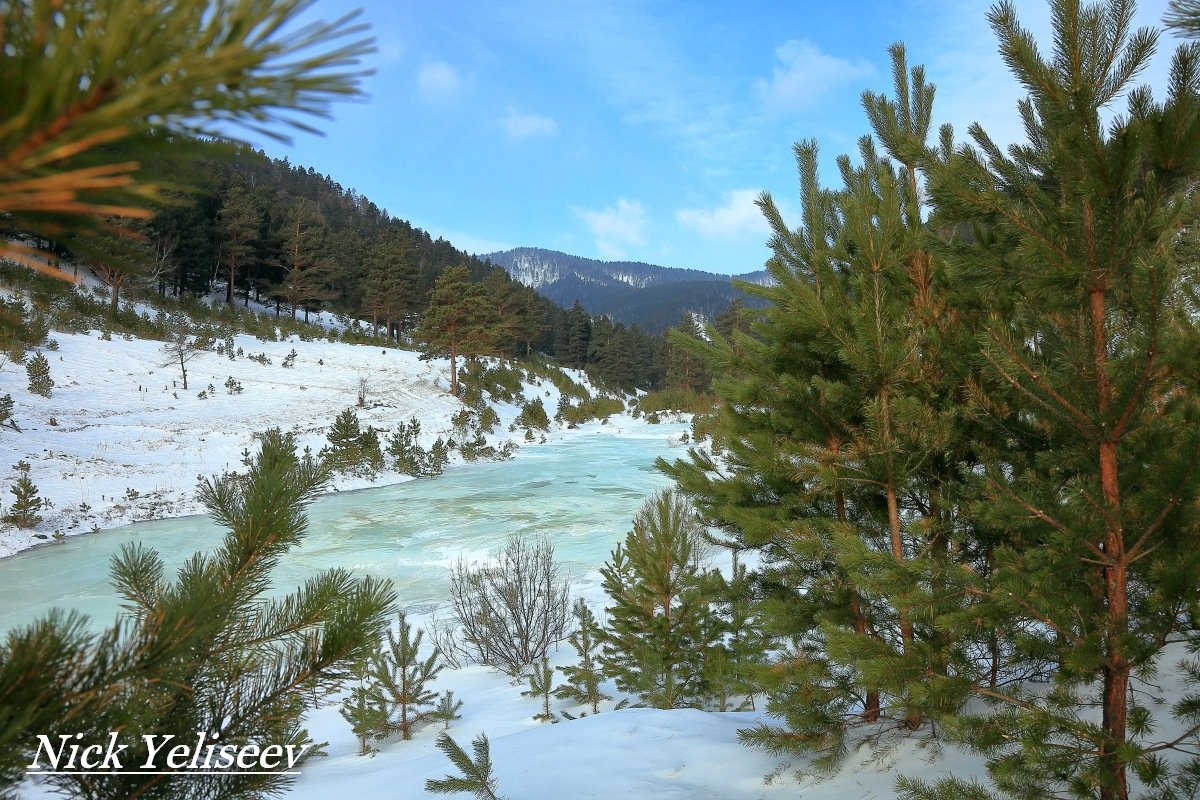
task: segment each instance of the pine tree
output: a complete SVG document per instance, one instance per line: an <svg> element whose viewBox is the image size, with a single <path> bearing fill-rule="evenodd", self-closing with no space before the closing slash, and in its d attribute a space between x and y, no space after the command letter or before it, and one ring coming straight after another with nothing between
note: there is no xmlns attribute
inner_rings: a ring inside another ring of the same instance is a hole
<svg viewBox="0 0 1200 800"><path fill-rule="evenodd" d="M338 712L349 724L359 744L359 755L366 756L378 751L371 743L387 735L388 727L388 714L379 692L375 690L371 677L371 660L369 656L354 664L353 673L356 685L351 688L350 695L343 699Z"/></svg>
<svg viewBox="0 0 1200 800"><path fill-rule="evenodd" d="M435 702L437 694L427 687L443 668L436 649L423 660L419 655L424 632L420 630L413 636L404 611L399 611L397 633L388 628L386 646L372 655L370 673L375 683L374 691L380 699L386 716L385 730L399 734L403 740L410 740L417 727L433 718L433 710L426 708Z"/></svg>
<svg viewBox="0 0 1200 800"><path fill-rule="evenodd" d="M481 285L470 282L468 270L464 267L453 267L444 271L435 284L430 296L430 302L413 337L424 346L424 356L447 355L450 360L450 393L457 397L459 388L457 360L459 356L477 356L495 351L496 338L495 317Z"/></svg>
<svg viewBox="0 0 1200 800"><path fill-rule="evenodd" d="M48 399L51 395L51 391L55 384L54 380L50 376L50 364L43 354L39 352L30 357L26 363L26 369L28 380L28 391Z"/></svg>
<svg viewBox="0 0 1200 800"><path fill-rule="evenodd" d="M347 408L336 417L327 435L330 444L325 453L332 467L340 471L350 471L369 475L383 466L383 457L378 435L370 426L364 431L353 409Z"/></svg>
<svg viewBox="0 0 1200 800"><path fill-rule="evenodd" d="M15 498L3 518L4 522L10 523L22 528L34 528L43 520L39 513L45 504L45 500L39 496L39 490L26 473L22 472L10 489Z"/></svg>
<svg viewBox="0 0 1200 800"><path fill-rule="evenodd" d="M14 401L10 394L7 393L0 397L0 425L7 425L11 427L15 427L11 420L14 407Z"/></svg>
<svg viewBox="0 0 1200 800"><path fill-rule="evenodd" d="M542 711L532 717L538 721L554 722L558 719L551 710L550 701L551 696L557 694L553 686L554 669L550 667L548 658L543 656L539 662L533 664L528 676L528 690L522 691L522 696L532 697L540 700L542 704Z"/></svg>
<svg viewBox="0 0 1200 800"><path fill-rule="evenodd" d="M731 575L727 580L720 572L714 571L707 576L709 584L705 591L712 599L717 612L713 619L720 624L720 641L707 651L704 666L704 679L717 703L717 711L727 711L735 699L739 698L738 711L743 707L754 708L753 696L759 689L758 677L769 662L768 654L772 647L772 640L767 634L760 594L745 565L739 561L737 550L732 550L733 559Z"/></svg>
<svg viewBox="0 0 1200 800"><path fill-rule="evenodd" d="M945 265L931 257L920 194L934 94L920 67L908 69L903 46L892 47L895 99L869 93L862 100L886 158L871 136L860 139L858 166L845 156L838 159L842 189L821 187L815 141L795 145L804 214L800 229L788 227L769 195L760 204L774 233L769 269L777 285L745 288L770 303L745 333L735 327L729 340L710 328L710 343L672 337L704 357L722 403L712 427L721 464L703 452L666 468L709 517L725 528L734 548L759 550L762 565L752 580L761 588L757 603L769 632L787 644L770 668L758 674L768 695L768 708L787 722L785 727L761 726L744 737L773 751L817 751L819 767L839 759L849 727L891 715L915 729L931 710L962 702L961 690L933 696L923 676L948 661L953 644L932 621L959 608L951 554L971 552L953 539L964 500L959 464L972 448L960 422L968 334L946 310Z"/></svg>
<svg viewBox="0 0 1200 800"><path fill-rule="evenodd" d="M1160 661L1164 644L1195 625L1176 610L1200 589L1200 553L1194 545L1200 487L1195 470L1200 451L1195 354L1200 351L1200 330L1183 299L1195 286L1170 252L1187 213L1200 163L1196 137L1200 49L1193 43L1177 48L1164 101L1132 82L1155 48L1156 31L1131 29L1133 3L1117 0L1087 6L1061 0L1052 4L1053 50L1044 57L1008 2L995 6L988 16L1006 62L1030 95L1018 107L1030 141L1018 148L1001 149L978 125L971 129L972 142L933 175L930 190L946 222L971 224L977 233L952 251L965 286L981 286L981 359L996 388L976 400L978 411L1004 435L983 453L981 518L1003 531L991 582L970 588L981 599L973 619L1018 620L1025 633L1012 642L1005 669L1016 672L1049 664L1053 690L1034 694L1014 687L990 691L996 713L959 721L968 742L987 755L995 784L1015 796L1097 796L1105 800L1127 800L1131 768L1144 777L1159 770L1161 756L1146 746L1156 723L1135 692L1134 675ZM1129 111L1108 124L1101 115L1124 95ZM1099 705L1098 719L1084 721L1081 704Z"/></svg>
<svg viewBox="0 0 1200 800"><path fill-rule="evenodd" d="M221 245L220 255L227 281L226 294L226 303L232 305L237 277L248 273L255 259L255 248L260 235L261 216L251 196L240 182L235 182L229 189L219 212L217 230Z"/></svg>
<svg viewBox="0 0 1200 800"><path fill-rule="evenodd" d="M599 703L612 698L600 689L605 677L601 670L597 651L603 639L603 630L598 623L595 616L582 598L577 598L572 608L576 627L567 640L578 653L578 663L558 668L568 682L554 690L555 697L590 706L593 714L599 713Z"/></svg>
<svg viewBox="0 0 1200 800"><path fill-rule="evenodd" d="M396 340L404 316L417 309L417 272L407 244L397 231L386 230L374 242L369 253L369 268L363 294L363 307L371 316L375 327L382 318L385 328L385 340L389 342Z"/></svg>
<svg viewBox="0 0 1200 800"><path fill-rule="evenodd" d="M461 718L459 712L464 704L462 700L455 700L453 690L446 690L439 697L437 707L430 714L430 718L443 723L443 730L447 730L452 722Z"/></svg>
<svg viewBox="0 0 1200 800"><path fill-rule="evenodd" d="M711 610L700 589L703 535L690 506L676 493L664 491L647 500L639 510L623 543L618 545L601 571L605 591L609 599L609 628L605 633L601 663L622 690L635 693L643 704L657 708L675 708L701 704L706 694L701 673L704 651L712 645Z"/></svg>
<svg viewBox="0 0 1200 800"><path fill-rule="evenodd" d="M181 372L183 390L188 390L187 373L187 364L205 351L196 337L190 333L183 321L174 323L175 327L168 334L167 339L161 347L162 360L158 364L163 367L178 365Z"/></svg>
<svg viewBox="0 0 1200 800"><path fill-rule="evenodd" d="M304 508L329 478L326 467L296 455L294 438L274 429L261 436L261 450L245 475L206 480L200 485L200 499L228 533L213 552L196 555L180 567L173 581L158 555L140 545L126 546L112 563L113 580L127 608L115 625L93 633L80 615L58 612L9 633L0 647L0 717L11 722L0 728L0 784L18 783L33 758L39 732L70 730L87 742L104 742L111 731L148 731L194 742L198 731L218 733L222 743L313 744L301 724L306 710L341 689L354 665L375 645L395 596L389 584L334 568L310 577L303 587L282 596L264 598L275 564L303 538L307 525ZM292 779L285 774L241 774L215 779L149 774L53 776L48 782L66 794L96 798L269 797L283 793ZM149 753L139 737L129 738L126 763L146 763Z"/></svg>
<svg viewBox="0 0 1200 800"><path fill-rule="evenodd" d="M284 276L273 292L289 305L292 319L296 318L297 309L302 305L305 310L305 321L310 310L333 296L327 285L332 278L332 264L324 254L324 235L326 224L315 202L301 197L289 211L284 225L283 248L283 260Z"/></svg>

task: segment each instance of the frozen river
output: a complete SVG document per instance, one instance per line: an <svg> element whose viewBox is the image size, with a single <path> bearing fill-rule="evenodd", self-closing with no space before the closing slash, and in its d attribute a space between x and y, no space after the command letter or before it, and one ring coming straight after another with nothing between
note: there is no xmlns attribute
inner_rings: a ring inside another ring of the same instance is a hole
<svg viewBox="0 0 1200 800"><path fill-rule="evenodd" d="M448 600L448 569L461 556L471 561L497 549L509 534L549 534L556 547L556 555L577 583L604 561L629 528L632 517L644 498L670 482L654 468L655 457L682 458L687 451L677 443L687 425L663 424L587 434L544 445L524 448L515 460L456 466L440 477L381 488L336 494L318 499L310 507L307 538L284 558L273 574L280 590L291 590L317 570L339 566L393 580L403 607L426 612ZM32 620L54 606L79 609L99 623L110 623L121 605L109 581L108 562L122 544L139 540L158 551L171 571L195 551L209 549L219 542L224 532L207 517L198 516L144 523L73 538L0 560L0 632Z"/></svg>

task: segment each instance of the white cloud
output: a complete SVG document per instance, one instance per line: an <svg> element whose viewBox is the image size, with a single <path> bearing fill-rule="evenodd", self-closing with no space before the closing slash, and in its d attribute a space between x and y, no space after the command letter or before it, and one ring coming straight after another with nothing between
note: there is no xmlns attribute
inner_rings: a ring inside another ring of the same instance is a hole
<svg viewBox="0 0 1200 800"><path fill-rule="evenodd" d="M557 120L531 113L522 113L510 107L505 117L501 122L509 137L515 140L522 140L535 137L552 136L556 135L558 131Z"/></svg>
<svg viewBox="0 0 1200 800"><path fill-rule="evenodd" d="M679 209L675 214L676 221L682 226L708 239L735 239L748 235L769 235L769 228L761 211L755 203L760 192L752 189L740 189L729 192L725 205L712 208Z"/></svg>
<svg viewBox="0 0 1200 800"><path fill-rule="evenodd" d="M580 217L594 238L597 249L602 257L612 259L620 259L625 257L625 246L645 244L643 232L647 222L645 212L640 202L620 198L614 206L602 210L574 209L576 215Z"/></svg>
<svg viewBox="0 0 1200 800"><path fill-rule="evenodd" d="M426 61L420 67L417 78L417 85L419 93L426 99L433 100L442 100L452 98L461 87L462 81L458 73L452 66L440 61Z"/></svg>
<svg viewBox="0 0 1200 800"><path fill-rule="evenodd" d="M873 75L876 71L870 63L862 60L852 61L826 53L809 40L788 40L775 51L779 64L774 67L771 80L756 80L755 90L768 113L785 113L810 106L821 96L841 85Z"/></svg>

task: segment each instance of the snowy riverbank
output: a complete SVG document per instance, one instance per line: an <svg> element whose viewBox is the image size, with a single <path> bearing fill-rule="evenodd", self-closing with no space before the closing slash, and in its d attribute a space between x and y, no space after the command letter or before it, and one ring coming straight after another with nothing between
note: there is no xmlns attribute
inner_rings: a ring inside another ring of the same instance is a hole
<svg viewBox="0 0 1200 800"><path fill-rule="evenodd" d="M421 443L427 447L439 436L448 437L460 403L449 395L447 360L421 361L415 351L312 340L261 341L245 334L234 336L234 357L205 350L188 364L188 390L183 389L178 365L167 365L160 341L103 337L96 330L86 334L52 333L57 350L44 349L55 385L49 399L28 392L22 366L10 363L0 370L0 392L14 398L13 420L21 429L0 431L0 471L5 489L0 501L6 509L14 500L7 488L18 477L17 462L26 461L30 479L52 506L41 511L43 521L31 530L0 523L0 558L54 539L139 521L202 513L194 495L198 478L240 468L245 453L255 451L254 434L275 426L294 433L300 446L318 450L327 445L327 430L339 412L352 407L362 424L386 432L415 417L421 422ZM500 423L487 441L497 447L510 440L517 448L536 447L542 438L526 443L523 430L507 430L520 410L514 403L495 404ZM334 491L406 482L410 476L384 469L371 479L344 475L335 480ZM560 391L548 381L524 385L525 397L539 397L552 416ZM583 435L601 423L590 423L572 431L554 424L545 435L547 441ZM607 424L628 427L648 424L620 415ZM356 406L361 382L367 383L365 405Z"/></svg>

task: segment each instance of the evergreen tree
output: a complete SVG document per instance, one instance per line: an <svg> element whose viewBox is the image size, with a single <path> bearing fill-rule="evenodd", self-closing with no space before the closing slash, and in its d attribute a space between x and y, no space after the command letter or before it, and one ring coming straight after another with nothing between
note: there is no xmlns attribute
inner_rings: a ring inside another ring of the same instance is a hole
<svg viewBox="0 0 1200 800"><path fill-rule="evenodd" d="M228 533L215 551L188 559L171 581L159 556L140 545L126 546L114 560L111 571L126 608L116 625L92 633L80 615L56 611L29 625L10 631L0 647L0 718L9 721L0 728L0 784L8 787L23 779L41 733L72 730L85 742L105 742L110 731L148 731L194 742L198 730L218 734L222 743L312 744L301 723L306 710L341 688L354 664L373 648L395 596L388 584L335 569L316 574L294 593L265 598L275 564L302 539L306 529L305 506L328 479L328 470L313 460L296 456L294 439L275 429L261 436L261 450L245 475L206 480L200 486L200 499ZM76 797L107 798L269 797L284 792L292 778L278 773L205 777L142 774L60 775L47 779L54 788ZM129 737L126 763L145 763L150 753L139 737Z"/></svg>
<svg viewBox="0 0 1200 800"><path fill-rule="evenodd" d="M14 401L10 394L6 393L0 397L0 425L6 425L12 427L16 427L12 421L12 414L14 407Z"/></svg>
<svg viewBox="0 0 1200 800"><path fill-rule="evenodd" d="M167 339L161 347L162 360L158 364L164 367L178 365L181 371L182 385L183 390L188 390L187 371L187 364L204 352L197 337L192 335L182 321L176 321L174 329L169 332Z"/></svg>
<svg viewBox="0 0 1200 800"><path fill-rule="evenodd" d="M799 230L786 225L769 195L760 202L774 233L769 269L777 285L745 288L771 304L746 332L733 328L730 340L710 328L710 344L677 335L672 340L704 356L722 402L712 430L723 463L696 451L690 464L664 465L712 519L726 529L735 547L759 550L762 566L753 578L766 626L786 646L771 668L760 673L770 709L786 721L786 727L761 726L745 738L775 751L818 751L820 766L839 759L848 727L892 715L915 729L930 710L962 702L961 694L933 696L923 675L943 667L953 644L931 620L958 608L952 553L970 552L953 540L964 501L959 466L972 447L960 424L965 336L945 309L944 265L930 258L921 202L921 178L934 94L920 67L908 70L902 45L892 49L896 99L869 93L862 98L875 134L890 157L880 154L871 136L860 140L860 166L839 157L842 190L821 188L814 141L796 145L804 216Z"/></svg>
<svg viewBox="0 0 1200 800"><path fill-rule="evenodd" d="M430 714L430 718L443 723L443 730L447 730L452 722L461 718L459 712L463 706L463 700L455 700L453 690L446 690L439 697L437 707Z"/></svg>
<svg viewBox="0 0 1200 800"><path fill-rule="evenodd" d="M443 668L436 649L422 660L419 654L424 632L420 630L413 636L404 612L400 610L398 620L398 633L388 629L386 646L371 656L371 675L375 683L374 693L380 699L385 715L385 731L399 733L403 740L411 740L416 727L433 718L433 711L429 707L437 700L437 694L427 687Z"/></svg>
<svg viewBox="0 0 1200 800"><path fill-rule="evenodd" d="M289 211L284 226L283 249L283 279L275 289L275 294L289 305L292 319L296 318L297 309L302 305L305 310L305 322L308 318L308 312L332 296L327 287L331 277L331 266L323 253L325 224L315 203L305 198L300 198Z"/></svg>
<svg viewBox="0 0 1200 800"><path fill-rule="evenodd" d="M435 284L430 296L430 301L414 337L423 344L425 356L448 355L450 360L450 393L457 397L459 389L457 360L460 355L475 356L493 352L495 345L495 322L491 307L481 286L470 282L467 267L453 267L444 271Z"/></svg>
<svg viewBox="0 0 1200 800"><path fill-rule="evenodd" d="M556 346L556 354L561 361L569 367L582 368L587 365L591 340L592 326L590 318L577 299L562 319L562 325Z"/></svg>
<svg viewBox="0 0 1200 800"><path fill-rule="evenodd" d="M3 521L17 526L21 528L34 528L43 520L39 513L45 504L45 500L39 496L39 491L26 472L22 472L10 489L15 498L3 517Z"/></svg>
<svg viewBox="0 0 1200 800"><path fill-rule="evenodd" d="M603 640L603 631L592 612L582 598L578 598L571 609L577 625L567 640L577 652L579 659L577 664L558 667L568 681L553 692L557 698L591 706L592 714L599 713L599 703L612 698L601 691L601 685L605 679L600 667L597 650Z"/></svg>
<svg viewBox="0 0 1200 800"><path fill-rule="evenodd" d="M260 235L261 218L252 198L240 182L235 182L229 189L219 212L217 230L220 242L220 256L227 282L226 293L226 304L233 305L235 287L238 276L247 274L255 260L255 245Z"/></svg>
<svg viewBox="0 0 1200 800"><path fill-rule="evenodd" d="M1053 690L1032 694L1014 686L988 692L996 712L959 721L959 731L984 754L996 785L1014 796L1086 796L1114 800L1129 798L1131 768L1148 784L1166 777L1160 751L1177 745L1152 743L1156 724L1135 690L1135 674L1156 667L1166 642L1194 629L1195 618L1178 612L1200 590L1200 553L1194 545L1200 487L1195 470L1200 449L1195 354L1200 351L1200 331L1185 299L1195 288L1170 251L1185 218L1200 162L1196 131L1200 114L1200 47L1191 43L1176 50L1165 100L1155 101L1149 89L1131 83L1155 49L1156 32L1131 29L1133 3L1120 0L1086 6L1061 0L1052 4L1054 49L1044 57L1008 2L988 14L1006 62L1029 94L1019 107L1029 142L1004 151L978 125L970 129L974 145L962 148L931 180L932 195L948 223L971 223L979 234L951 249L965 286L984 286L980 343L984 372L998 387L977 399L978 411L1004 434L983 453L980 516L1004 532L992 581L970 588L982 600L970 619L1019 620L1025 633L1013 642L1006 669L1015 673L1050 661ZM1109 125L1101 114L1125 95L1128 112ZM1194 733L1195 712L1182 703L1175 711ZM1099 718L1084 719L1080 706L1095 703Z"/></svg>
<svg viewBox="0 0 1200 800"><path fill-rule="evenodd" d="M715 622L719 623L720 641L707 652L704 664L704 679L717 704L717 711L727 711L735 699L742 698L737 710L744 706L754 708L753 696L759 689L758 677L769 662L768 654L773 644L767 633L759 592L745 565L738 560L737 550L733 550L732 574L728 580L715 570L706 577L710 584L705 590L716 607Z"/></svg>
<svg viewBox="0 0 1200 800"><path fill-rule="evenodd" d="M42 353L38 352L28 359L26 363L26 369L28 380L28 392L47 398L51 397L51 391L55 384L54 380L50 376L50 369L49 362Z"/></svg>
<svg viewBox="0 0 1200 800"><path fill-rule="evenodd" d="M532 717L538 721L554 722L558 720L550 708L550 699L552 695L558 695L553 686L554 669L550 667L548 657L543 656L540 661L533 664L528 676L528 690L522 691L522 695L540 700L542 707L542 711Z"/></svg>
<svg viewBox="0 0 1200 800"><path fill-rule="evenodd" d="M343 699L338 712L349 724L359 744L359 755L365 756L377 751L372 743L386 735L388 728L388 712L379 693L372 682L370 657L361 660L354 665L353 676L356 682L348 696Z"/></svg>
<svg viewBox="0 0 1200 800"><path fill-rule="evenodd" d="M386 230L373 242L370 252L369 268L363 288L363 308L372 318L373 326L377 328L380 319L384 322L385 340L390 342L397 338L402 321L406 314L416 310L416 267L404 238L397 230Z"/></svg>
<svg viewBox="0 0 1200 800"><path fill-rule="evenodd" d="M697 393L706 391L709 387L710 379L699 357L688 347L675 343L674 338L697 339L700 332L697 320L690 313L685 315L679 324L668 332L664 352L663 383L665 388L673 388Z"/></svg>
<svg viewBox="0 0 1200 800"><path fill-rule="evenodd" d="M661 492L645 502L635 517L632 529L600 570L611 607L607 608L610 624L605 634L601 662L606 673L615 677L618 688L637 694L641 703L655 708L675 708L701 704L706 692L700 672L705 650L713 644L710 610L700 586L703 534L691 508L678 493Z"/></svg>
<svg viewBox="0 0 1200 800"><path fill-rule="evenodd" d="M126 231L112 233L104 232L72 243L79 256L110 290L109 317L115 320L119 310L120 291L136 280L151 275L155 269L154 257L147 242L143 239L135 238Z"/></svg>
<svg viewBox="0 0 1200 800"><path fill-rule="evenodd" d="M383 457L378 435L371 426L364 430L352 408L347 408L336 417L330 428L327 438L330 444L325 453L332 467L340 471L351 471L371 473L383 467Z"/></svg>

